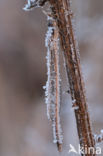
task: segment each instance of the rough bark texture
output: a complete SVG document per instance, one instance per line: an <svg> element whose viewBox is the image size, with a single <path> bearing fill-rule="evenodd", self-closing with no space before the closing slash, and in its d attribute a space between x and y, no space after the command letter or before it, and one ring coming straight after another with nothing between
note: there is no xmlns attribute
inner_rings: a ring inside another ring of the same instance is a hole
<svg viewBox="0 0 103 156"><path fill-rule="evenodd" d="M73 28L72 23L72 13L70 9L70 1L68 0L50 0L51 8L53 15L53 17L57 23L59 31L61 42L62 47L64 54L66 65L67 76L69 81L70 87L71 99L72 97L73 104L76 120L78 134L81 147L86 147L84 146L91 147L95 147L95 143L93 137L91 128L89 115L87 105L84 88L84 85L80 67L79 51L78 50L74 36ZM91 155L96 155L94 154L93 154L91 151Z"/></svg>

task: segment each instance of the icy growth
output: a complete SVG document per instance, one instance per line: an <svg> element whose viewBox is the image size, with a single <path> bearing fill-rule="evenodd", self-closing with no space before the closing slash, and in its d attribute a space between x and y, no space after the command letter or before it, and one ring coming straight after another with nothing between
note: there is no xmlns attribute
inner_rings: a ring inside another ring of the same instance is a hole
<svg viewBox="0 0 103 156"><path fill-rule="evenodd" d="M45 88L47 90L45 91L46 101L45 99L47 106L47 116L49 120L50 118L50 107L51 103L52 99L51 101L52 97L51 99L52 94L51 96L51 90L52 86L50 85L52 85L51 80L51 59L50 44L53 31L53 28L49 27L48 30L47 34L46 35L45 46L46 44L47 50L47 58L46 56L47 62L47 77L48 77Z"/></svg>
<svg viewBox="0 0 103 156"><path fill-rule="evenodd" d="M50 47L48 47L50 45L50 42L52 42L52 33L53 33L53 30L54 28L53 27L48 27L48 31L47 30L46 39L45 39L45 45L47 47L48 50L50 49ZM47 55L47 58L48 58L48 55ZM52 43L51 44L52 44Z"/></svg>
<svg viewBox="0 0 103 156"><path fill-rule="evenodd" d="M72 100L72 103L75 104L76 103L76 99Z"/></svg>
<svg viewBox="0 0 103 156"><path fill-rule="evenodd" d="M36 7L37 7L37 0L28 0L27 3L23 9L26 11L28 11Z"/></svg>
<svg viewBox="0 0 103 156"><path fill-rule="evenodd" d="M103 143L103 130L100 131L102 132L98 135L95 134L94 137L95 141L97 145L101 143Z"/></svg>
<svg viewBox="0 0 103 156"><path fill-rule="evenodd" d="M79 108L80 107L76 106L72 108L75 110L78 110Z"/></svg>
<svg viewBox="0 0 103 156"><path fill-rule="evenodd" d="M43 86L44 91L46 88L46 86Z"/></svg>
<svg viewBox="0 0 103 156"><path fill-rule="evenodd" d="M27 3L23 9L27 11L31 10L36 7L39 7L44 5L46 1L44 0L28 0Z"/></svg>
<svg viewBox="0 0 103 156"><path fill-rule="evenodd" d="M101 131L101 134L103 134L103 128Z"/></svg>

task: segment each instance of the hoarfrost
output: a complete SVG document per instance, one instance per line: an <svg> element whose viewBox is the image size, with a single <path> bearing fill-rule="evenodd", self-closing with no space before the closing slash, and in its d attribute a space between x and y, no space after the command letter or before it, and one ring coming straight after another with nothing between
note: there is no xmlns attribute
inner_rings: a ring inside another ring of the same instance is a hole
<svg viewBox="0 0 103 156"><path fill-rule="evenodd" d="M26 11L28 11L36 7L37 7L37 0L28 0L27 3L23 9Z"/></svg>
<svg viewBox="0 0 103 156"><path fill-rule="evenodd" d="M78 110L79 108L80 107L76 106L72 108L75 110Z"/></svg>
<svg viewBox="0 0 103 156"><path fill-rule="evenodd" d="M101 134L103 134L103 128L101 131Z"/></svg>
<svg viewBox="0 0 103 156"><path fill-rule="evenodd" d="M33 8L42 6L47 2L44 0L27 0L27 3L23 9L26 11L32 10Z"/></svg>
<svg viewBox="0 0 103 156"><path fill-rule="evenodd" d="M76 99L72 100L72 103L75 104L76 103Z"/></svg>
<svg viewBox="0 0 103 156"><path fill-rule="evenodd" d="M99 132L102 132L98 135L94 134L94 138L97 145L101 143L103 143L103 129Z"/></svg>

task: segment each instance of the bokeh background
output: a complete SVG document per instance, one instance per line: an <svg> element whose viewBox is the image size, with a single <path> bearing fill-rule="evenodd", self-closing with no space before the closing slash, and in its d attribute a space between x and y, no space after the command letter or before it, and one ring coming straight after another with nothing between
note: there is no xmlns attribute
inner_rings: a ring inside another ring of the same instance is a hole
<svg viewBox="0 0 103 156"><path fill-rule="evenodd" d="M32 11L28 12L23 11L22 9L26 1L16 0L0 0L0 156L53 156L51 155L59 156L56 146L52 141L52 130L51 125L47 120L43 86L45 85L47 77L46 76L46 61L45 34L47 30L47 26L46 17L42 12L43 9L38 8ZM84 79L85 79L87 99L88 101L90 114L94 133L98 133L103 127L103 122L102 118L103 112L103 1L101 0L73 0L72 5L73 10L75 14L75 19L76 35L78 39L81 56L81 60ZM66 93L65 93L68 88L67 83L67 79L62 75L66 75L61 61L62 92L61 118L64 138L63 151L60 156L67 156L69 155L74 156L74 154L68 154L69 146L70 143L77 147L78 145L78 139L76 129L75 121L73 111L71 107L71 103L70 96ZM103 150L102 153L103 156Z"/></svg>

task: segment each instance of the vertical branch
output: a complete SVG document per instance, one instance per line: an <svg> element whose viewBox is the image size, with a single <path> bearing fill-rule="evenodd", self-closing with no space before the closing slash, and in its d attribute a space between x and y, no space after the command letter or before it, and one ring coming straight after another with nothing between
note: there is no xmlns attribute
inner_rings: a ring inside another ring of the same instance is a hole
<svg viewBox="0 0 103 156"><path fill-rule="evenodd" d="M59 64L59 55L58 46L59 48L58 41L59 41L58 36L58 30L56 24L56 22L51 19L48 24L48 31L46 37L46 46L48 50L47 53L47 63L48 73L47 71L48 79L46 85L46 98L47 108L47 112L48 120L49 118L52 122L53 129L54 143L56 143L59 151L61 151L62 145L62 134L60 122L60 81Z"/></svg>
<svg viewBox="0 0 103 156"><path fill-rule="evenodd" d="M56 87L55 85L56 89L56 108L55 112L56 116L55 119L56 117L55 121L56 125L56 130L57 142L57 146L60 152L62 147L61 144L62 146L62 137L61 132L60 117L59 113L60 111L60 80L59 65L59 59L58 50L58 46L56 42L57 42L59 34L58 35L58 31L55 21L54 23L54 29L55 27L54 34L54 40L55 54L55 66L56 80Z"/></svg>
<svg viewBox="0 0 103 156"><path fill-rule="evenodd" d="M66 64L66 68L68 80L70 85L70 90L72 101L73 107L76 108L74 111L76 119L77 129L80 143L81 147L83 147L87 146L87 148L91 147L95 147L95 145L92 133L88 111L86 99L84 89L84 85L80 67L79 51L78 50L75 39L74 34L72 23L72 17L71 19L72 13L70 9L70 1L68 0L50 0L52 13L53 13L53 17L57 23L59 31L60 39L61 39L61 43L64 54ZM92 156L92 151L91 154Z"/></svg>

